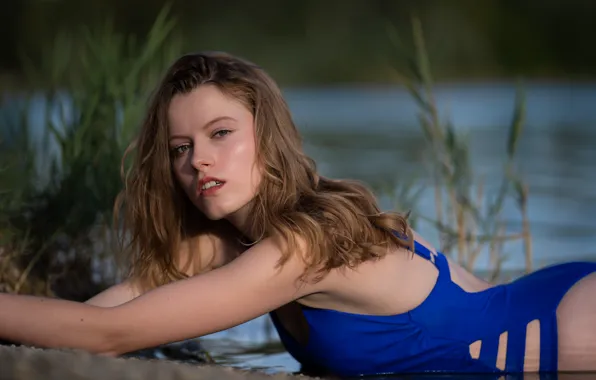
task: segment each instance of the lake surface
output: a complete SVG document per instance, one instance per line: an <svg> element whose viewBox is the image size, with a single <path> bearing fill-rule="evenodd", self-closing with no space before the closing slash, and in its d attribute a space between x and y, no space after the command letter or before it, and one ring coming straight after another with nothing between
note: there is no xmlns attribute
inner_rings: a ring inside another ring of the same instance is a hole
<svg viewBox="0 0 596 380"><path fill-rule="evenodd" d="M596 84L530 83L525 86L527 102L526 127L520 142L518 157L519 168L530 188L529 209L534 248L534 266L539 267L550 263L576 259L596 259L596 97ZM322 173L331 177L355 178L374 184L397 178L409 179L414 175L419 176L422 186L427 186L414 212L433 218L434 207L429 178L422 162L427 148L417 121L417 108L408 94L402 88L356 87L286 89L285 93L298 125L304 135L307 150L317 162ZM438 86L435 93L441 113L453 122L457 131L468 135L475 172L485 175L489 188L495 186L504 155L508 126L512 118L516 87L511 83L478 83L474 84L452 84ZM262 317L238 327L206 337L203 341L218 361L246 368L264 368L270 372L299 370L298 364L281 349L268 318ZM524 267L521 245L510 245L510 258L505 265L505 269L518 270ZM421 224L417 229L432 242L438 244L436 231L427 224ZM504 215L510 227L517 228L519 221L518 212L511 208ZM478 270L488 269L485 257L478 262ZM384 210L392 207L385 198L382 203Z"/></svg>
<svg viewBox="0 0 596 380"><path fill-rule="evenodd" d="M537 266L557 260L596 254L596 249L591 249L596 238L596 181L594 177L596 164L596 86L563 84L526 84L527 112L526 127L519 145L517 160L520 172L530 188L529 215L532 225ZM323 173L335 177L351 177L374 183L401 176L406 180L414 174L431 183L423 166L422 158L427 148L416 120L418 110L404 90L388 88L380 90L346 89L310 91L288 91L288 98L301 130L305 133L308 150L317 161ZM443 114L451 120L458 131L468 136L474 171L485 176L489 186L495 187L503 161L509 124L512 118L515 92L515 85L482 83L474 85L456 85L439 87L436 92L437 102ZM426 192L415 212L433 217L434 206L430 192ZM516 268L522 265L520 254L508 262L507 267ZM519 215L513 210L505 214L506 219L513 221L519 220ZM421 226L421 232L432 237L434 231Z"/></svg>

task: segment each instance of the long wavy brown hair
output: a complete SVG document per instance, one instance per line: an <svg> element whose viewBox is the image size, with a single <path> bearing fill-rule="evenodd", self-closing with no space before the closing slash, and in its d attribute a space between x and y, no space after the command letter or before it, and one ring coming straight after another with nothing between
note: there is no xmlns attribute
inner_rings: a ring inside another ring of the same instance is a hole
<svg viewBox="0 0 596 380"><path fill-rule="evenodd" d="M315 162L303 152L301 138L279 87L263 69L243 59L219 52L204 52L182 56L169 69L153 95L138 138L127 153L136 150L132 165L125 177L125 187L115 203L116 219L120 228L124 227L127 249L130 254L130 276L146 290L185 277L175 263L181 242L203 232L225 228L225 221L214 222L207 219L191 204L174 179L168 145L168 123L167 112L170 102L175 95L188 93L202 85L211 84L241 102L254 115L257 147L257 159L264 174L250 213L253 222L251 236L283 238L286 247L278 264L283 265L295 251L299 238L306 244L305 275L316 280L333 268L354 267L365 261L382 257L390 246L412 247L413 237L405 216L394 213L381 213L373 194L364 184L354 181L328 179L317 174Z"/></svg>

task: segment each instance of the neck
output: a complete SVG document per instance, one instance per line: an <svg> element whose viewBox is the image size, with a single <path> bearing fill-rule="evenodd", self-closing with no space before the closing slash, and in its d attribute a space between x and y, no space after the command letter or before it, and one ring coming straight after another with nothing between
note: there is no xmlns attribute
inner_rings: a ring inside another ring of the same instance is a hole
<svg viewBox="0 0 596 380"><path fill-rule="evenodd" d="M254 235L252 227L254 220L251 218L249 216L250 205L245 205L245 206L233 213L226 217L229 223L233 225L239 232L247 238L254 241L260 237Z"/></svg>

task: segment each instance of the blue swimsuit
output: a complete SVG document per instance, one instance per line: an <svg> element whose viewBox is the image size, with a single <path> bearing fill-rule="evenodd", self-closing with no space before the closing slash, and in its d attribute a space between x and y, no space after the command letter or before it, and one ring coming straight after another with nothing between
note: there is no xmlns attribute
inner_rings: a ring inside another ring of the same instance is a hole
<svg viewBox="0 0 596 380"><path fill-rule="evenodd" d="M414 252L434 263L439 273L435 286L424 302L409 312L387 316L365 315L301 306L309 328L307 345L301 345L285 330L274 312L270 313L272 320L287 351L307 368L319 368L330 374L345 377L407 373L441 372L448 373L491 373L496 375L523 372L527 324L539 319L540 331L540 372L557 372L558 347L556 309L563 296L577 281L596 270L596 263L576 262L556 265L536 271L509 284L499 285L477 293L467 293L451 280L447 259L442 253L436 254L416 242ZM499 336L507 331L506 363L503 369L496 368ZM475 360L470 353L470 344L481 340L480 356Z"/></svg>

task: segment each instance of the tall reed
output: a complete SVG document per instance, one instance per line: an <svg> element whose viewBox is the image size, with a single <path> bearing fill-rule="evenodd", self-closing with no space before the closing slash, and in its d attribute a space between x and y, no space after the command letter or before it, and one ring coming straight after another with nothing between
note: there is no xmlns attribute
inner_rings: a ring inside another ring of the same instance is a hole
<svg viewBox="0 0 596 380"><path fill-rule="evenodd" d="M419 219L428 222L439 231L441 242L440 249L447 254L454 255L457 261L468 269L474 270L479 256L484 251L490 256L490 281L500 277L502 264L508 258L503 247L506 242L521 241L526 273L532 270L532 239L528 214L528 186L516 169L515 156L523 130L526 108L523 90L519 87L514 102L512 119L508 129L507 143L504 147L506 153L498 189L494 192L488 191L484 175L474 172L469 143L462 134L458 134L454 125L447 119L441 117L433 91L434 83L429 56L426 47L421 22L415 16L412 21L413 49L408 49L391 26L388 32L400 56L406 64L407 69L395 68L394 72L417 104L419 111L419 123L425 139L429 174L434 195L434 217L414 213ZM503 215L504 206L508 200L514 200L520 215L522 230L512 233L507 231ZM401 206L415 207L420 196L412 197L413 191L421 189L408 185L397 197Z"/></svg>

